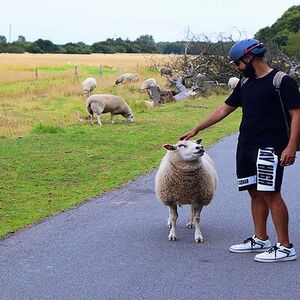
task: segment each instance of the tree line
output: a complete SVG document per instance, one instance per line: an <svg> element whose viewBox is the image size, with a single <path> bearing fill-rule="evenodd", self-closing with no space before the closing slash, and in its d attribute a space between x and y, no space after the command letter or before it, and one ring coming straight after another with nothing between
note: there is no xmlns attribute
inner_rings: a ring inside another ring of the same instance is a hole
<svg viewBox="0 0 300 300"><path fill-rule="evenodd" d="M113 39L109 38L104 41L95 42L91 45L88 45L83 42L72 43L72 42L60 45L55 44L49 40L39 39L33 42L27 41L25 37L21 35L16 40L11 43L8 43L5 36L0 35L0 53L22 53L26 52L33 53L54 53L77 54L106 53L157 53L168 54L172 53L177 54L182 54L184 50L185 41L169 42L160 42L156 43L152 35L142 35L132 42L128 39L124 40L120 38Z"/></svg>

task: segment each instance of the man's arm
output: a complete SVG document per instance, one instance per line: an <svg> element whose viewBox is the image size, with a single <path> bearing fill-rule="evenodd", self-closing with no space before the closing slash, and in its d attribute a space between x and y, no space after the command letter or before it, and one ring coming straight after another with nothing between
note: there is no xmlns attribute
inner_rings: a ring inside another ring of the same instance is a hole
<svg viewBox="0 0 300 300"><path fill-rule="evenodd" d="M214 124L215 124L223 119L228 115L233 112L236 108L228 105L225 103L222 105L210 114L205 120L201 122L194 128L190 131L187 132L181 136L180 135L180 140L187 140L193 137L198 134L198 132Z"/></svg>

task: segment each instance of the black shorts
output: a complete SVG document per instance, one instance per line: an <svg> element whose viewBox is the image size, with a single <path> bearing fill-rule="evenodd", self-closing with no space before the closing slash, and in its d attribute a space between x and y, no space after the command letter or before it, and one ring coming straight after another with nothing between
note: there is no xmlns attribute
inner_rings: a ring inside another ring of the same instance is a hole
<svg viewBox="0 0 300 300"><path fill-rule="evenodd" d="M273 162L271 155L269 156L270 166L262 165L260 164L261 160L261 153L260 155L260 159L258 162L258 156L260 147L258 146L238 144L237 148L236 159L236 170L238 181L238 185L239 191L247 190L254 187L258 190L267 191L280 191L282 183L283 175L283 170L284 168L280 166L280 160L281 154L284 148L274 148L274 153L278 158L278 163Z"/></svg>

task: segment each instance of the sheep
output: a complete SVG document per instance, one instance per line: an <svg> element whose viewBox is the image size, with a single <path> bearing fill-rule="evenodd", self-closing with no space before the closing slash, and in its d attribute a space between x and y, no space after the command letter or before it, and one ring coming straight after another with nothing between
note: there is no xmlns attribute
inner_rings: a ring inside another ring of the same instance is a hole
<svg viewBox="0 0 300 300"><path fill-rule="evenodd" d="M232 78L229 78L227 85L231 92L234 90L237 85L239 81L239 78L235 77L230 77Z"/></svg>
<svg viewBox="0 0 300 300"><path fill-rule="evenodd" d="M131 108L128 105L121 97L113 95L105 94L96 94L89 97L86 102L86 107L91 119L91 123L94 124L94 118L93 114L95 113L97 116L97 124L102 125L100 117L102 113L106 113L111 112L111 123L114 123L114 116L120 114L126 119L130 122L134 122L134 119Z"/></svg>
<svg viewBox="0 0 300 300"><path fill-rule="evenodd" d="M142 92L143 92L148 89L152 86L158 86L157 83L156 79L152 78L148 78L144 80L142 85L140 89L141 91Z"/></svg>
<svg viewBox="0 0 300 300"><path fill-rule="evenodd" d="M96 88L97 84L97 82L95 78L91 77L90 77L86 79L82 82L82 87L83 95L86 96L91 95L89 94L93 91L92 90Z"/></svg>
<svg viewBox="0 0 300 300"><path fill-rule="evenodd" d="M120 75L116 81L115 84L117 85L122 83L123 84L135 82L138 82L140 78L138 74L126 73L121 75Z"/></svg>
<svg viewBox="0 0 300 300"><path fill-rule="evenodd" d="M202 138L195 141L179 141L176 145L168 144L163 145L168 151L161 161L160 165L155 177L155 192L157 197L161 203L169 207L168 227L171 228L168 238L171 241L176 241L176 222L178 217L177 210L177 205L184 205L189 204L191 208L191 213L187 225L188 229L195 227L194 241L198 243L203 243L203 237L200 228L200 213L203 207L210 203L214 195L218 180L217 173L215 169L213 160L205 152L201 144Z"/></svg>

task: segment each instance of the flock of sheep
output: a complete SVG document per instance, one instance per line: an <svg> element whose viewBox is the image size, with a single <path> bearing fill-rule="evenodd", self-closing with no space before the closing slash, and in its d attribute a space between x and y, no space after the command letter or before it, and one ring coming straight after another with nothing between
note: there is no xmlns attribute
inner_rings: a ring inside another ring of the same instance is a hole
<svg viewBox="0 0 300 300"><path fill-rule="evenodd" d="M134 119L131 108L128 105L124 100L124 99L118 96L105 94L97 94L89 96L93 90L97 87L97 81L94 77L89 77L82 82L82 92L84 96L88 96L86 103L86 108L89 114L92 124L94 124L94 113L97 117L97 123L102 126L101 118L101 114L106 113L111 113L111 123L115 122L114 121L114 116L119 114L121 115L130 122L134 122ZM171 91L161 91L157 83L156 79L152 78L148 78L144 80L140 89L143 93L146 89L151 97L149 91L152 87L156 87L161 94L162 97L164 97L164 92L166 98L176 101L188 98L190 95L189 91L179 81L176 85L180 92L177 96ZM139 74L125 73L126 74L121 74L115 82L116 85L123 84L139 82L140 78ZM235 77L231 77L228 82L228 86L231 92L233 91L239 80L239 79ZM145 101L145 105L148 106L153 107L154 101Z"/></svg>
<svg viewBox="0 0 300 300"><path fill-rule="evenodd" d="M181 141L174 145L170 144L162 145L167 151L161 162L155 178L155 190L157 198L165 205L169 207L169 215L167 224L170 229L168 237L169 241L176 241L176 222L178 217L177 206L186 205L190 205L190 216L186 225L189 229L195 227L194 240L197 244L204 241L202 233L200 229L200 215L202 208L210 203L213 198L217 185L218 179L216 170L213 161L205 151L201 144L202 139L195 141ZM82 86L83 95L89 96L86 101L86 108L90 117L92 124L94 123L94 113L97 117L97 123L101 126L101 113L111 113L111 123L114 123L114 116L120 114L129 122L133 122L134 119L132 111L128 104L120 96L105 94L100 94L90 95L92 91L96 88L97 82L95 78L90 77L83 81ZM119 76L115 83L116 85L137 82L141 79L138 74L125 73ZM153 78L148 78L142 84L141 91L149 90L152 87L158 87L156 80ZM231 77L227 84L231 93L240 80L235 77Z"/></svg>

